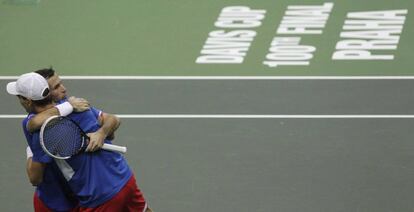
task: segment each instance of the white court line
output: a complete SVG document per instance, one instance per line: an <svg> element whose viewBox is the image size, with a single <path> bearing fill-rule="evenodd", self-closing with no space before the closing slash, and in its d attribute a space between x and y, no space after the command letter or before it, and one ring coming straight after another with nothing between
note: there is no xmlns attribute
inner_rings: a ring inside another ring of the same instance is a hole
<svg viewBox="0 0 414 212"><path fill-rule="evenodd" d="M353 115L282 115L260 114L116 114L119 118L132 119L409 119L414 118L414 115L371 115L367 114ZM27 116L25 115L16 114L14 115L0 114L0 119L8 119L23 118Z"/></svg>
<svg viewBox="0 0 414 212"><path fill-rule="evenodd" d="M68 80L410 80L414 79L414 76L59 76L63 79ZM19 76L0 76L0 80L16 80Z"/></svg>

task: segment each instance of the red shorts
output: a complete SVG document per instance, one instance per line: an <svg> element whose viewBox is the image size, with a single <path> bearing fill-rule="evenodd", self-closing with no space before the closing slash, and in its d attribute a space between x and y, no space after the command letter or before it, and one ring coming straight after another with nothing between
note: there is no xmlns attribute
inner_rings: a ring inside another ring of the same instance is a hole
<svg viewBox="0 0 414 212"><path fill-rule="evenodd" d="M41 201L36 192L34 192L33 201L34 207L34 211L37 212L54 212L50 209Z"/></svg>
<svg viewBox="0 0 414 212"><path fill-rule="evenodd" d="M37 212L53 212L53 210L47 207L43 202L38 196L36 192L34 192L33 201L34 207L34 211ZM75 212L79 211L79 208L76 207L69 211L71 212Z"/></svg>
<svg viewBox="0 0 414 212"><path fill-rule="evenodd" d="M113 198L95 208L85 208L81 207L78 212L98 212L117 211L130 212L128 211L135 212L143 212L147 209L147 205L143 195L137 186L136 181L134 175L132 175L128 182L125 185Z"/></svg>

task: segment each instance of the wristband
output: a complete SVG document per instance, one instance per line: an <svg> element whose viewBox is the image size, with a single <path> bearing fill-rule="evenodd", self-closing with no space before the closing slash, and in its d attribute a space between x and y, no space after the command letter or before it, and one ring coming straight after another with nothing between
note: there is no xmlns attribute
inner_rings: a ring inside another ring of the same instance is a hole
<svg viewBox="0 0 414 212"><path fill-rule="evenodd" d="M73 107L69 102L65 102L61 104L55 106L58 110L61 116L66 116L72 113L73 109Z"/></svg>
<svg viewBox="0 0 414 212"><path fill-rule="evenodd" d="M28 159L34 156L33 155L33 154L30 147L28 145L26 149L26 153L27 159Z"/></svg>

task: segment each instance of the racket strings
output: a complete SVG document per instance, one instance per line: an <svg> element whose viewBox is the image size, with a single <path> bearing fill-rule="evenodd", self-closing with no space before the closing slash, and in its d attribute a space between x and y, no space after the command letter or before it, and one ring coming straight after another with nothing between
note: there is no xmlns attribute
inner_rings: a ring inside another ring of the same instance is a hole
<svg viewBox="0 0 414 212"><path fill-rule="evenodd" d="M72 121L59 117L48 122L45 128L43 135L43 140L45 148L53 155L61 157L68 157L77 154L83 148L83 144L84 140L81 133L82 133L78 126L75 125Z"/></svg>

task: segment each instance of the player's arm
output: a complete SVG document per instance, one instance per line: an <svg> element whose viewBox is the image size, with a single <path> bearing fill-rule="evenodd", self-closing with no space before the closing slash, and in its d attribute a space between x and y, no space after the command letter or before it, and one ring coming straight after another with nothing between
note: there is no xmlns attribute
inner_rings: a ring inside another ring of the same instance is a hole
<svg viewBox="0 0 414 212"><path fill-rule="evenodd" d="M99 117L100 127L101 125L100 129L93 133L89 133L88 135L90 139L88 146L85 150L91 152L95 151L99 149L103 146L105 138L112 139L113 139L114 135L114 133L119 127L121 123L119 118L116 116L112 114L105 113L101 113Z"/></svg>
<svg viewBox="0 0 414 212"><path fill-rule="evenodd" d="M27 171L30 183L34 186L35 186L39 185L42 181L43 179L43 175L46 164L41 163L33 161L32 162L32 158L29 158L27 161Z"/></svg>
<svg viewBox="0 0 414 212"><path fill-rule="evenodd" d="M102 130L106 130L107 131L107 135L106 139L113 140L115 136L115 132L119 127L121 123L120 118L115 115L106 113L101 113L103 114L99 116L99 122ZM112 122L108 125L112 125L107 129L102 129L104 125L105 122Z"/></svg>
<svg viewBox="0 0 414 212"><path fill-rule="evenodd" d="M26 151L27 155L27 158L26 169L30 183L34 186L36 186L40 184L42 182L43 178L44 171L46 164L33 161L32 158L33 154L30 149L30 147L27 147Z"/></svg>
<svg viewBox="0 0 414 212"><path fill-rule="evenodd" d="M70 97L67 102L57 105L54 107L48 109L36 115L30 119L26 126L29 132L34 132L40 129L44 121L50 117L56 115L65 116L69 114L73 111L78 112L82 112L88 109L89 109L89 105L88 101L82 98Z"/></svg>

